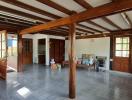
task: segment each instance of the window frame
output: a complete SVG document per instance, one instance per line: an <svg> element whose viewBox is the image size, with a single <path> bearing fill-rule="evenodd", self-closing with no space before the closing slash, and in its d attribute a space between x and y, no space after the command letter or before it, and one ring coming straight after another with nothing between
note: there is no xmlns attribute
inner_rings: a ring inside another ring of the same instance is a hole
<svg viewBox="0 0 132 100"><path fill-rule="evenodd" d="M129 58L130 55L130 37L129 36L125 36L125 37L115 37L115 57L120 57ZM123 50L124 44L128 45L128 49L124 50L124 48ZM119 43L118 44L116 40L117 38L121 38L121 42ZM123 40L124 38L128 38L129 40L129 41L125 42L123 42ZM116 47L118 45L116 44L121 45L121 49L118 50ZM120 54L120 56L117 56L116 53L118 51L122 52ZM124 51L128 52L124 57L123 53ZM128 57L127 55L128 53Z"/></svg>

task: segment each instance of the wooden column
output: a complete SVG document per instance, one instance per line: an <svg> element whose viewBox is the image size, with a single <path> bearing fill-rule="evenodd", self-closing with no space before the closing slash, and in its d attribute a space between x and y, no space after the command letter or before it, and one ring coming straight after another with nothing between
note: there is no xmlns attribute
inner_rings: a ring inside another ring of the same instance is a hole
<svg viewBox="0 0 132 100"><path fill-rule="evenodd" d="M69 98L71 98L72 99L76 97L76 69L75 54L75 40L76 36L75 29L76 31L75 26L75 24L71 24L69 28L70 29L69 36L69 70L70 68L69 73Z"/></svg>
<svg viewBox="0 0 132 100"><path fill-rule="evenodd" d="M18 66L17 70L18 72L22 72L23 70L23 65L22 52L22 35L18 35L18 48L17 46L18 50Z"/></svg>

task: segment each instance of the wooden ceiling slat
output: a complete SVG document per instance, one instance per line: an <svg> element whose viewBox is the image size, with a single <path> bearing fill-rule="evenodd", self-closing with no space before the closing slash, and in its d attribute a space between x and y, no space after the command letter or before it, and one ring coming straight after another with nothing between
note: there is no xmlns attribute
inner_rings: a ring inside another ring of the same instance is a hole
<svg viewBox="0 0 132 100"><path fill-rule="evenodd" d="M97 30L93 28L80 24L76 24L79 26L85 28L92 30L96 32L102 33L102 31Z"/></svg>
<svg viewBox="0 0 132 100"><path fill-rule="evenodd" d="M84 0L74 0L74 1L86 9L90 9L93 8L91 5ZM101 27L99 26L103 27L104 31L105 30L107 29L101 25L99 25L95 23L94 25L99 27ZM109 30L108 28L107 32ZM95 24L96 24L97 25L95 25Z"/></svg>
<svg viewBox="0 0 132 100"><path fill-rule="evenodd" d="M80 28L76 28L76 30L84 32L88 34L94 34L94 32L86 30Z"/></svg>
<svg viewBox="0 0 132 100"><path fill-rule="evenodd" d="M86 9L87 9L94 8L84 0L74 0L74 1Z"/></svg>
<svg viewBox="0 0 132 100"><path fill-rule="evenodd" d="M124 20L125 20L125 22L130 25L130 27L132 28L132 22L131 19L129 17L125 12L120 15L123 17ZM124 17L123 16L124 15ZM123 14L123 15L122 14ZM124 18L125 17L125 18ZM127 21L126 21L127 20Z"/></svg>
<svg viewBox="0 0 132 100"><path fill-rule="evenodd" d="M57 10L58 10L69 15L74 14L72 13L76 13L74 12L69 10L58 4L56 4L56 3L49 0L36 0L51 7L56 9ZM79 2L81 2L81 0L76 0ZM92 28L90 29L94 31L96 29L92 29ZM88 8L91 8L90 4ZM85 3L84 1L83 4ZM85 4L85 6L86 6L86 5Z"/></svg>
<svg viewBox="0 0 132 100"><path fill-rule="evenodd" d="M0 16L0 21L8 23L13 23L17 25L24 26L29 26L27 27L32 26L33 26L33 25L26 23L17 21L4 18L1 18Z"/></svg>
<svg viewBox="0 0 132 100"><path fill-rule="evenodd" d="M25 34L29 33L36 32L48 29L55 27L58 27L70 24L79 22L87 20L94 19L100 17L108 16L109 15L118 13L126 11L132 10L132 1L130 0L120 0L120 2L116 2L105 5L98 7L93 8L83 12L76 14L73 15L68 17L63 18L53 21L49 22L45 24L43 24L29 28L25 29L20 32L20 34Z"/></svg>
<svg viewBox="0 0 132 100"><path fill-rule="evenodd" d="M37 1L49 6L60 11L69 15L71 15L73 12L69 10L58 4L50 0L37 0Z"/></svg>
<svg viewBox="0 0 132 100"><path fill-rule="evenodd" d="M111 30L98 24L94 22L89 20L88 22L87 20L88 23L98 27L107 31L111 31Z"/></svg>
<svg viewBox="0 0 132 100"><path fill-rule="evenodd" d="M48 19L43 18L33 15L20 11L8 8L0 5L0 10L6 12L10 13L21 16L28 18L35 19L33 20L38 20L46 22L51 21Z"/></svg>
<svg viewBox="0 0 132 100"><path fill-rule="evenodd" d="M24 27L22 27L11 25L10 24L0 23L0 30L15 31L16 33L18 29L19 30L24 29Z"/></svg>
<svg viewBox="0 0 132 100"><path fill-rule="evenodd" d="M87 9L94 8L92 6L88 4L85 0L73 0L82 6L83 7ZM116 28L121 30L121 28L113 22L105 17L101 18L106 22L115 27L116 27Z"/></svg>
<svg viewBox="0 0 132 100"><path fill-rule="evenodd" d="M115 27L119 30L122 30L122 28L116 24L106 17L101 18L106 22Z"/></svg>
<svg viewBox="0 0 132 100"><path fill-rule="evenodd" d="M7 3L9 3L13 5L17 6L30 11L41 14L42 15L46 16L57 19L62 18L59 16L48 12L34 7L21 2L16 0L1 0Z"/></svg>
<svg viewBox="0 0 132 100"><path fill-rule="evenodd" d="M37 24L37 22L33 22L23 19L17 18L10 16L0 14L0 18L3 18L15 21L20 22L31 25L36 24Z"/></svg>

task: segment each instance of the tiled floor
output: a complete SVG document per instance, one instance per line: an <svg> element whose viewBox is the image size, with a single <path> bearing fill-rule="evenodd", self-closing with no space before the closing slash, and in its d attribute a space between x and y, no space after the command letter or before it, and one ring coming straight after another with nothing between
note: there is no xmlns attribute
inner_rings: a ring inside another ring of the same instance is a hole
<svg viewBox="0 0 132 100"><path fill-rule="evenodd" d="M8 74L8 78L7 81L4 81L0 80L0 100L69 100L68 97L68 68L65 68L61 70L52 71L47 67L46 67L39 65L31 65L24 68L26 68L24 72L25 73L15 73L13 72ZM76 100L132 100L132 75L130 74L115 72L101 72L87 71L87 69L77 69L77 96Z"/></svg>

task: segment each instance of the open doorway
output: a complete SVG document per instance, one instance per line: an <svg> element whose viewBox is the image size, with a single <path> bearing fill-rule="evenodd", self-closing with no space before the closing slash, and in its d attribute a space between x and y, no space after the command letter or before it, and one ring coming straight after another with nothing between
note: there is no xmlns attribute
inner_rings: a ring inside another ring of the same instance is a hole
<svg viewBox="0 0 132 100"><path fill-rule="evenodd" d="M38 39L38 63L40 64L44 64L45 66L45 64L46 60L45 62L46 52L46 40L44 39Z"/></svg>
<svg viewBox="0 0 132 100"><path fill-rule="evenodd" d="M8 34L7 37L7 73L17 71L17 54L18 56L17 49L17 35L13 34Z"/></svg>

